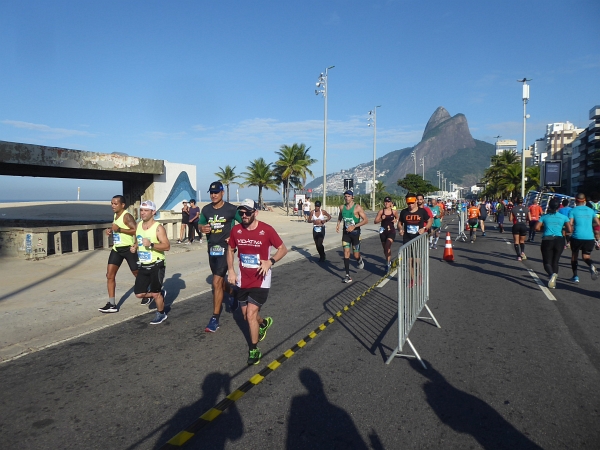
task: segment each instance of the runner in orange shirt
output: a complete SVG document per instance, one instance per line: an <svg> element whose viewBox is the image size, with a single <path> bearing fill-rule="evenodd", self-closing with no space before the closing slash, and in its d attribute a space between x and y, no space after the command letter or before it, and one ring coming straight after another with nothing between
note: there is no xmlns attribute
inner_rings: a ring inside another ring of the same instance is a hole
<svg viewBox="0 0 600 450"><path fill-rule="evenodd" d="M468 223L470 230L470 239L473 244L476 239L476 229L478 226L480 213L479 209L476 205L476 201L471 201L469 209L467 211Z"/></svg>
<svg viewBox="0 0 600 450"><path fill-rule="evenodd" d="M528 213L527 218L529 222L529 236L526 242L534 242L535 235L536 231L536 226L540 218L543 213L543 210L536 200L534 200L532 205L527 209L529 209Z"/></svg>

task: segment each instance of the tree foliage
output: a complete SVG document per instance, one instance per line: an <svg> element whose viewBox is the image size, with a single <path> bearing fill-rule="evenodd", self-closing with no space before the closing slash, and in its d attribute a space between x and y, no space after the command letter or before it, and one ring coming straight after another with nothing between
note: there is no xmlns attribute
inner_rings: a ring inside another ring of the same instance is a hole
<svg viewBox="0 0 600 450"><path fill-rule="evenodd" d="M235 173L235 165L233 168L226 164L225 168L219 167L220 171L213 174L226 186L226 190L227 202L231 201L230 200L230 187L229 189L230 184L240 177Z"/></svg>
<svg viewBox="0 0 600 450"><path fill-rule="evenodd" d="M309 167L318 160L311 158L308 152L310 147L306 148L304 143L299 144L295 143L291 146L285 145L281 145L280 149L275 153L280 157L275 163L274 171L277 183L282 184L284 193L284 201L286 205L288 216L289 214L289 198L290 188L295 187L303 187L306 182L307 175L314 176Z"/></svg>
<svg viewBox="0 0 600 450"><path fill-rule="evenodd" d="M247 168L247 172L241 174L244 178L243 187L251 187L256 186L259 190L258 202L261 209L263 205L262 194L263 188L272 190L276 192L279 192L274 172L271 166L271 163L267 163L262 157L250 162L250 164Z"/></svg>
<svg viewBox="0 0 600 450"><path fill-rule="evenodd" d="M397 185L403 188L408 190L409 192L426 194L439 190L436 186L432 185L430 181L423 179L421 175L415 174L407 174L405 178L397 180Z"/></svg>

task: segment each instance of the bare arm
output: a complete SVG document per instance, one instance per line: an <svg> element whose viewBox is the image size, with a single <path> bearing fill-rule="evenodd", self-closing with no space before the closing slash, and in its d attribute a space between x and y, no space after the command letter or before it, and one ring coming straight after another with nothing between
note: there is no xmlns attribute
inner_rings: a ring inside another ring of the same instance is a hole
<svg viewBox="0 0 600 450"><path fill-rule="evenodd" d="M355 210L355 211L359 216L362 220L357 225L356 223L355 227L365 226L364 225L368 224L368 219L363 209L360 205L356 205Z"/></svg>
<svg viewBox="0 0 600 450"><path fill-rule="evenodd" d="M127 226L130 229L122 229L122 228L116 231L118 232L132 236L136 235L137 224L135 220L131 214L130 213L126 213L123 221Z"/></svg>
<svg viewBox="0 0 600 450"><path fill-rule="evenodd" d="M266 276L269 270L273 265L270 259L266 260L260 260L260 267L258 270L259 275ZM271 257L276 262L280 260L287 254L287 250L286 245L282 243L277 249L276 253Z"/></svg>
<svg viewBox="0 0 600 450"><path fill-rule="evenodd" d="M383 210L380 210L377 214L377 215L374 221L375 224L380 223L382 220L382 216Z"/></svg>
<svg viewBox="0 0 600 450"><path fill-rule="evenodd" d="M227 248L227 254L226 259L227 257L228 273L228 281L231 285L235 285L237 280L237 276L234 267L234 258L235 248L232 247L228 245Z"/></svg>

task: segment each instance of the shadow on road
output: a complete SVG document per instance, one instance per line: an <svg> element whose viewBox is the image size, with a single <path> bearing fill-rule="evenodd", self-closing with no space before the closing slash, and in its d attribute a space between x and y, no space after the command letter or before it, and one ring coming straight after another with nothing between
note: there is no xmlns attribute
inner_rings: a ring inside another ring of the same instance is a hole
<svg viewBox="0 0 600 450"><path fill-rule="evenodd" d="M433 368L431 362L425 360L428 369L423 370L419 360L411 359L410 364L414 370L428 379L422 386L428 403L441 421L459 433L470 434L484 449L542 449L517 429L492 407L482 400L455 387L448 382L443 375ZM505 404L510 404L507 400Z"/></svg>
<svg viewBox="0 0 600 450"><path fill-rule="evenodd" d="M170 307L174 302L180 294L181 290L186 288L186 283L181 277L181 273L175 273L168 279L164 283L164 287L167 291L167 295L165 301L165 306Z"/></svg>
<svg viewBox="0 0 600 450"><path fill-rule="evenodd" d="M300 371L299 378L308 391L307 394L297 396L292 399L288 421L288 431L286 443L286 449L290 450L319 449L365 449L369 448L362 438L351 417L347 412L331 403L327 399L320 376L312 370L304 368ZM371 441L379 443L379 439L375 433L370 437Z"/></svg>

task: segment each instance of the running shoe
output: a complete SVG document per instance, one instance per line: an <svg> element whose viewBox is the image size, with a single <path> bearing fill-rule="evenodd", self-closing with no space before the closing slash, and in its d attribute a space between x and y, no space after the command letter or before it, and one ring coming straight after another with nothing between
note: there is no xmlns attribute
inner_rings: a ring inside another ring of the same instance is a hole
<svg viewBox="0 0 600 450"><path fill-rule="evenodd" d="M151 297L144 297L143 299L142 297L140 304L143 305L149 305L153 300L153 298Z"/></svg>
<svg viewBox="0 0 600 450"><path fill-rule="evenodd" d="M364 269L364 259L361 257L358 262L358 268L360 269Z"/></svg>
<svg viewBox="0 0 600 450"><path fill-rule="evenodd" d="M553 289L557 286L556 285L557 274L552 274L552 275L548 283L548 288Z"/></svg>
<svg viewBox="0 0 600 450"><path fill-rule="evenodd" d="M595 281L596 280L598 279L599 275L599 274L595 266L591 265L590 267L591 279Z"/></svg>
<svg viewBox="0 0 600 450"><path fill-rule="evenodd" d="M434 244L433 249L433 250L437 250L438 249L437 245Z"/></svg>
<svg viewBox="0 0 600 450"><path fill-rule="evenodd" d="M521 257L523 260L527 260L527 258L524 252L521 253Z"/></svg>
<svg viewBox="0 0 600 450"><path fill-rule="evenodd" d="M199 242L199 244L203 244L203 239L200 239Z"/></svg>
<svg viewBox="0 0 600 450"><path fill-rule="evenodd" d="M264 320L264 325L259 326L259 341L263 341L265 338L267 333L268 327L269 329L273 322L273 320L271 317L265 317Z"/></svg>
<svg viewBox="0 0 600 450"><path fill-rule="evenodd" d="M391 272L392 268L392 264L391 261L387 263L387 271L388 273Z"/></svg>
<svg viewBox="0 0 600 450"><path fill-rule="evenodd" d="M346 275L344 279L341 281L344 283L348 283L352 282L352 278L348 275Z"/></svg>
<svg viewBox="0 0 600 450"><path fill-rule="evenodd" d="M574 276L569 280L574 283L579 283L579 278L578 276Z"/></svg>
<svg viewBox="0 0 600 450"><path fill-rule="evenodd" d="M485 231L484 233L483 231L482 236L485 237L486 235Z"/></svg>
<svg viewBox="0 0 600 450"><path fill-rule="evenodd" d="M156 312L155 318L149 323L153 325L159 324L166 320L167 318L167 314L165 313Z"/></svg>
<svg viewBox="0 0 600 450"><path fill-rule="evenodd" d="M108 303L103 307L99 308L98 310L103 313L114 313L118 312L118 310L117 306L110 303L111 302L106 302Z"/></svg>
<svg viewBox="0 0 600 450"><path fill-rule="evenodd" d="M179 238L177 241L177 244L181 244L181 240Z"/></svg>
<svg viewBox="0 0 600 450"><path fill-rule="evenodd" d="M249 350L249 356L247 362L248 365L255 365L259 364L262 354L258 348L256 349Z"/></svg>
<svg viewBox="0 0 600 450"><path fill-rule="evenodd" d="M472 238L470 242L471 242L473 245L474 241Z"/></svg>
<svg viewBox="0 0 600 450"><path fill-rule="evenodd" d="M211 332L213 333L217 331L219 327L219 323L217 319L218 318L212 317L211 318L208 324L205 329L205 332Z"/></svg>
<svg viewBox="0 0 600 450"><path fill-rule="evenodd" d="M517 257L517 261L522 261L522 259L519 255L519 257Z"/></svg>

